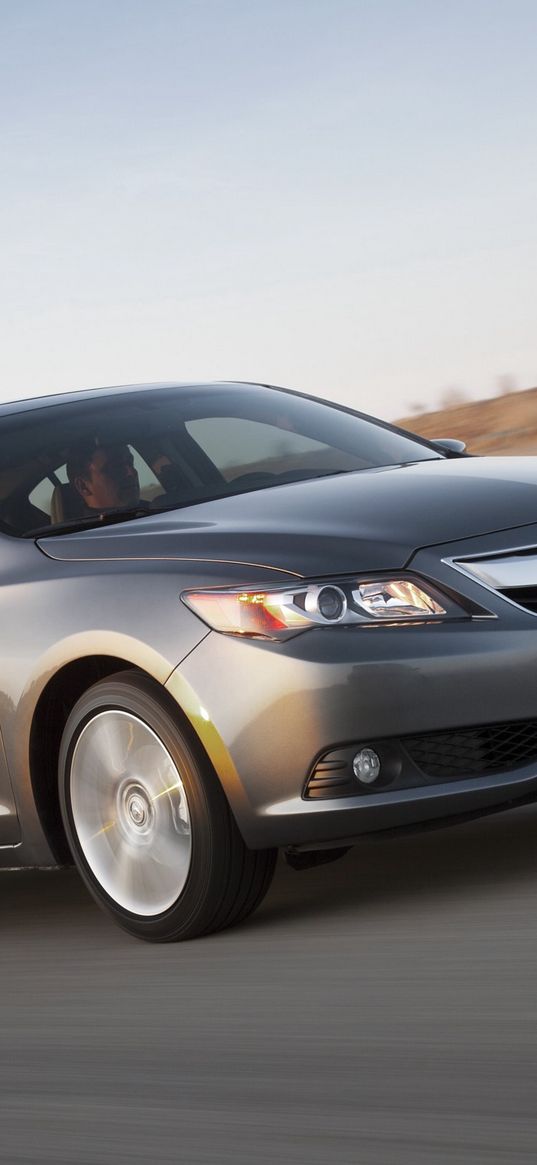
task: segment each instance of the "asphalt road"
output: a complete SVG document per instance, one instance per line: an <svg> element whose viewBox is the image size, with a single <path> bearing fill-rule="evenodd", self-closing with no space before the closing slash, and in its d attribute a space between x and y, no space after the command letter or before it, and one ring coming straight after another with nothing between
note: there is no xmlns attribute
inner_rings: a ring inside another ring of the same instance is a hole
<svg viewBox="0 0 537 1165"><path fill-rule="evenodd" d="M264 906L249 924L219 936L177 946L150 946L124 936L94 907L73 871L0 874L0 1161L12 1163L163 1163L361 1165L534 1164L537 1159L537 808L532 807L453 829L395 839L367 840L337 864L298 874L282 864Z"/></svg>

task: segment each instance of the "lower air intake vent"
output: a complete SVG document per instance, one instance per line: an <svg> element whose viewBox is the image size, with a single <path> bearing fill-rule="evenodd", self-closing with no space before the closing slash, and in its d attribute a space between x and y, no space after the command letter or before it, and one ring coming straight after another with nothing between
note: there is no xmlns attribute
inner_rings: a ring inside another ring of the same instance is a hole
<svg viewBox="0 0 537 1165"><path fill-rule="evenodd" d="M408 737L401 741L407 752L416 765L427 775L447 779L465 775L491 774L497 771L508 771L537 761L537 720L511 722Z"/></svg>
<svg viewBox="0 0 537 1165"><path fill-rule="evenodd" d="M341 796L351 796L358 793L357 784L350 766L346 762L345 754L341 752L322 758L317 764L307 784L306 797L310 799L326 799Z"/></svg>

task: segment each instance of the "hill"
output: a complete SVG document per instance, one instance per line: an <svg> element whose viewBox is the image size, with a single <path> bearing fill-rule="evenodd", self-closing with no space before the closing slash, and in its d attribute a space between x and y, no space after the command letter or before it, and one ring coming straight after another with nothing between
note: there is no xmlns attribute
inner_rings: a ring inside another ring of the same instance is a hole
<svg viewBox="0 0 537 1165"><path fill-rule="evenodd" d="M447 409L405 417L395 423L427 438L450 437L462 439L467 443L468 451L477 454L537 454L537 387L523 391L510 393L488 400L466 403Z"/></svg>

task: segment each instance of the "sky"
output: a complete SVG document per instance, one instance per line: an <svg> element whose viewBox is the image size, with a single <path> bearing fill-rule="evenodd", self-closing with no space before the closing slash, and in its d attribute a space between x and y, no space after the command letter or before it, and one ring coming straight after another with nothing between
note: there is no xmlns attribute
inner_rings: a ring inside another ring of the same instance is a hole
<svg viewBox="0 0 537 1165"><path fill-rule="evenodd" d="M239 379L274 383L313 393L393 420L419 406L433 408L454 389L474 398L496 395L503 377L518 389L537 385L537 4L530 0L171 0L0 0L0 400L99 385L172 380Z"/></svg>

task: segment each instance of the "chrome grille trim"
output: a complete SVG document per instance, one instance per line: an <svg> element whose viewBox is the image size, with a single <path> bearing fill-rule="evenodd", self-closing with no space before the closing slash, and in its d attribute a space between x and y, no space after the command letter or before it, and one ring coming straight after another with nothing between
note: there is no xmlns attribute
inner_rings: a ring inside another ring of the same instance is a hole
<svg viewBox="0 0 537 1165"><path fill-rule="evenodd" d="M465 560L459 560L460 565L468 572L494 589L499 590L506 588L533 586L537 585L537 554L529 556L504 555L500 557L488 558L480 562Z"/></svg>
<svg viewBox="0 0 537 1165"><path fill-rule="evenodd" d="M532 544L508 549L494 553L484 553L457 558L444 559L443 562L498 596L511 605L535 615L535 611L529 610L524 604L524 589L537 587L537 546ZM517 589L521 592L519 600L514 598L513 594ZM511 593L511 598L504 594L508 589Z"/></svg>

